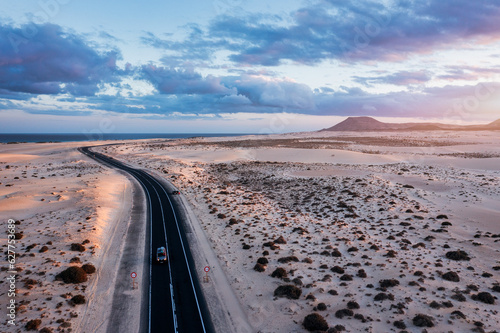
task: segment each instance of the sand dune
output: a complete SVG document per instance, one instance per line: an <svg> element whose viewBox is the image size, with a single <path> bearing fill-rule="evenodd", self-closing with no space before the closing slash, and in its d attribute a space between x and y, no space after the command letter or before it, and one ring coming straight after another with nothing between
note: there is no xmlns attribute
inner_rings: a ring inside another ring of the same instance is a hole
<svg viewBox="0 0 500 333"><path fill-rule="evenodd" d="M106 253L106 247L113 234L123 232L127 224L119 224L122 220L121 212L129 210L131 201L130 184L125 177L82 157L74 148L86 143L62 143L58 144L30 144L0 145L0 215L5 224L8 219L17 220L16 230L21 238L16 241L16 267L18 272L16 280L18 308L16 322L17 329L3 321L0 327L0 332L22 331L29 320L41 319L41 328L77 332L104 331L105 326L98 330L88 330L98 322L106 322L113 289L114 277L111 273L117 271L112 265L102 266L103 259L120 253ZM88 262L97 268L96 273L90 274L88 282L81 284L66 284L55 279L56 275L71 266L79 266ZM0 304L4 309L8 301L6 283L2 281ZM84 305L73 305L70 300L77 295L83 295L86 300ZM84 252L70 250L73 242L85 246ZM5 250L7 233L2 233L1 241ZM97 309L93 304L100 304ZM88 325L89 320L95 324ZM83 327L82 320L87 322Z"/></svg>

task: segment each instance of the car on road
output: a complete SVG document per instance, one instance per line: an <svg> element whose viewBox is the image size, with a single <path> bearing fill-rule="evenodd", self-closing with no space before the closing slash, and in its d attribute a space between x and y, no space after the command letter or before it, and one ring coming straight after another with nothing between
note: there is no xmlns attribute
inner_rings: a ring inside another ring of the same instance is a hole
<svg viewBox="0 0 500 333"><path fill-rule="evenodd" d="M174 195L179 195L180 193L180 191L176 191L178 190L174 191L171 193Z"/></svg>
<svg viewBox="0 0 500 333"><path fill-rule="evenodd" d="M157 250L156 255L156 259L157 263L166 263L167 261L167 256L165 247L159 247Z"/></svg>

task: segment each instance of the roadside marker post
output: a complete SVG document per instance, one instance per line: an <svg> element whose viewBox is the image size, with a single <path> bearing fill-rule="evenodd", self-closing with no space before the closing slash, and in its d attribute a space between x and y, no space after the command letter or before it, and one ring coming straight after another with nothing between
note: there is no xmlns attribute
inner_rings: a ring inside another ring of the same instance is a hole
<svg viewBox="0 0 500 333"><path fill-rule="evenodd" d="M135 279L137 276L136 272L132 272L131 274L132 280L132 289L135 289Z"/></svg>
<svg viewBox="0 0 500 333"><path fill-rule="evenodd" d="M205 266L204 269L204 270L206 274L203 280L206 283L210 282L209 281L208 272L210 271L210 267L209 266Z"/></svg>

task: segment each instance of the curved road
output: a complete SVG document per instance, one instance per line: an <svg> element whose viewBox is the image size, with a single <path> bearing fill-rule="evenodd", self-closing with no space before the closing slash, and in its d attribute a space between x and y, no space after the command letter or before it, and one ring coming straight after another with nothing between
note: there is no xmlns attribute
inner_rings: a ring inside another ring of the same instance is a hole
<svg viewBox="0 0 500 333"><path fill-rule="evenodd" d="M138 180L145 192L148 205L150 232L150 240L146 244L150 261L149 292L148 290L149 300L148 323L141 322L142 331L153 332L168 332L191 333L215 332L194 268L194 262L186 238L182 221L178 220L168 192L164 185L154 177L142 170L130 167L114 159L101 154L90 151L88 147L80 147L79 151L99 162L124 171L128 173ZM166 247L168 260L167 264L155 264L156 249L162 246Z"/></svg>

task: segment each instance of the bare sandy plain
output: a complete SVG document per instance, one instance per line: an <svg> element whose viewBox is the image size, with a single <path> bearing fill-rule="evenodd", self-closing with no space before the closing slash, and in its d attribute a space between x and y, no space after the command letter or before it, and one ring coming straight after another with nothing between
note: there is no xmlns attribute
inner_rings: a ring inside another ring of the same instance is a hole
<svg viewBox="0 0 500 333"><path fill-rule="evenodd" d="M212 267L213 279L203 287L217 294L230 289L244 314L240 324L237 319L226 332L305 332L304 319L313 313L319 314L305 323L334 332L500 332L499 300L500 282L500 132L439 132L377 133L308 133L230 138L200 138L180 140L147 140L100 147L95 149L134 166L146 169L166 179L179 189L209 243L201 245L202 251L214 251L212 262L204 262ZM119 247L109 246L109 239L118 239L126 233L133 193L130 179L85 158L74 149L86 143L0 145L0 212L2 219L15 218L17 231L25 234L19 241L17 296L23 303L18 310L16 331L2 322L7 332L23 332L28 321L41 318L41 326L54 331L104 332L109 315L110 300L117 277L112 261L121 255ZM92 263L97 269L83 284L65 284L54 279L64 268ZM0 284L0 306L7 305L7 281ZM72 305L71 297L84 294L88 302L81 305ZM71 243L83 244L87 250L81 252L71 251ZM6 232L0 238L6 251ZM139 325L136 317L130 325ZM139 293L132 297L139 303ZM232 297L222 295L223 301Z"/></svg>
<svg viewBox="0 0 500 333"><path fill-rule="evenodd" d="M313 312L323 317L331 332L491 332L500 330L499 302L500 236L500 132L443 132L375 133L309 133L237 138L201 138L171 141L160 140L100 148L103 152L136 166L148 169L173 183L190 203L254 332L305 332L304 319ZM326 328L317 317L310 317L313 328Z"/></svg>
<svg viewBox="0 0 500 333"><path fill-rule="evenodd" d="M0 144L0 213L3 229L0 238L5 260L1 267L3 279L0 283L0 302L2 309L1 332L25 332L28 326L39 332L89 332L106 331L117 271L117 262L121 254L121 241L127 230L132 203L133 187L126 177L110 169L105 168L80 154L75 148L93 143L75 142L71 143L40 143ZM15 268L17 272L15 283L16 296L9 297L10 282L6 278L11 275L7 259L7 219L16 219ZM56 279L56 275L70 267L81 267L86 264L91 264L96 272L87 274L87 281L76 284L68 284ZM11 299L16 300L16 317L13 325L9 321L7 305ZM78 303L78 295L85 297L82 305ZM137 292L136 300L141 300Z"/></svg>

